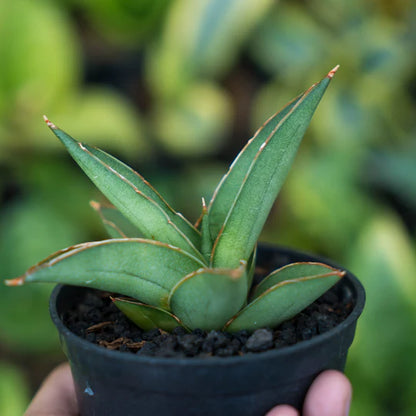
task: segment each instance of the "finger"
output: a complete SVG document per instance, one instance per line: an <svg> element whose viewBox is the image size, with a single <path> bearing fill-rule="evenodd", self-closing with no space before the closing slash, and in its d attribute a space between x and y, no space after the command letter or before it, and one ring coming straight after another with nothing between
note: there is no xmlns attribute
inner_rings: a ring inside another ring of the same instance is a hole
<svg viewBox="0 0 416 416"><path fill-rule="evenodd" d="M299 415L298 411L294 408L288 405L278 405L268 412L265 416L299 416Z"/></svg>
<svg viewBox="0 0 416 416"><path fill-rule="evenodd" d="M345 375L335 370L327 370L319 375L314 381L309 390L306 396L303 409L303 416L344 416L348 415L352 392L351 384Z"/></svg>
<svg viewBox="0 0 416 416"><path fill-rule="evenodd" d="M51 372L51 373L43 383L26 411L25 416L76 416L78 413L74 386L69 364L62 364Z"/></svg>

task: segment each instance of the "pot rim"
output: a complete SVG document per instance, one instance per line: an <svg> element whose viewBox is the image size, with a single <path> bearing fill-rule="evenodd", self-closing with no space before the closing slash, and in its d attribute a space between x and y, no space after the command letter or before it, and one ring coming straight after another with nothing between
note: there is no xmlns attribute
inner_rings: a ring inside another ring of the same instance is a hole
<svg viewBox="0 0 416 416"><path fill-rule="evenodd" d="M266 360L274 357L291 355L295 353L301 354L304 350L324 344L329 339L341 332L347 327L353 324L359 317L363 310L365 302L365 291L363 286L356 276L344 268L339 267L347 272L343 279L347 279L351 283L354 290L355 304L353 309L346 319L333 328L308 340L302 341L292 345L256 353L248 353L242 356L238 356L220 357L216 356L210 357L182 357L178 358L172 357L165 357L143 356L126 352L122 352L105 348L92 343L70 331L65 325L59 316L56 305L58 296L64 287L69 287L69 285L58 284L53 290L50 298L49 309L52 320L59 332L61 338L63 336L76 344L82 349L87 349L93 351L107 359L114 359L132 362L147 363L151 365L161 364L166 365L198 366L205 365L233 365L248 361L259 360ZM324 258L305 252L289 248L264 244L263 247L273 247L279 250L312 257L327 264L338 267L335 263Z"/></svg>

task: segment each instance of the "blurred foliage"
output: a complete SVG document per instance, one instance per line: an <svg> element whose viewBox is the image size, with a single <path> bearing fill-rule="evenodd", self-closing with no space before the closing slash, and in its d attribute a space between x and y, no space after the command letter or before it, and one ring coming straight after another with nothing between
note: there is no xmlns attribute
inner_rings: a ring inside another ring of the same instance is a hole
<svg viewBox="0 0 416 416"><path fill-rule="evenodd" d="M161 21L172 1L168 0L102 0L98 2L95 0L62 0L82 12L92 29L97 31L102 36L112 43L120 44L120 46L136 46L145 40L149 36L151 32L158 29L161 25Z"/></svg>
<svg viewBox="0 0 416 416"><path fill-rule="evenodd" d="M143 173L175 208L196 219L199 213L201 195L208 199L229 161L264 120L335 65L342 65L316 114L262 238L324 254L351 269L365 284L369 301L359 325L347 370L356 388L351 415L409 416L414 413L416 325L415 303L416 249L416 54L416 3L410 0L309 0L254 1L248 0L138 0L60 0L17 0L0 3L0 36L0 62L0 276L7 277L21 273L26 267L53 251L74 243L101 238L105 235L87 202L91 199L100 200L100 196L71 162L40 120L43 113L73 135L115 153ZM57 338L47 316L47 300L51 287L11 289L0 286L0 342L7 348L34 355L57 350ZM24 383L15 367L0 370L16 384ZM0 381L0 414L13 416L12 410L5 410L3 377ZM24 395L15 403L25 403Z"/></svg>
<svg viewBox="0 0 416 416"><path fill-rule="evenodd" d="M362 322L358 325L357 342L351 353L349 364L353 383L358 386L366 386L366 389L356 389L354 406L359 410L361 402L367 403L369 398L382 397L383 409L391 414L412 414L405 411L416 408L416 398L414 394L415 382L406 382L413 380L416 369L414 354L416 343L416 307L414 301L416 294L416 259L414 246L400 221L392 213L382 213L375 216L364 228L355 246L350 249L348 261L353 270L360 270L365 282L367 293L367 303ZM375 414L379 411L374 402ZM389 388L385 389L388 381Z"/></svg>
<svg viewBox="0 0 416 416"><path fill-rule="evenodd" d="M179 94L191 84L193 80L203 77L215 78L224 73L235 60L242 43L248 36L256 23L264 16L272 4L272 0L260 0L255 3L249 0L231 0L227 2L220 0L202 0L193 2L188 0L178 0L173 4L165 24L162 35L150 55L148 78L153 90L159 95L166 97L171 97Z"/></svg>
<svg viewBox="0 0 416 416"><path fill-rule="evenodd" d="M0 361L0 414L6 416L21 416L24 412L29 401L29 390L24 377L18 368L7 363Z"/></svg>
<svg viewBox="0 0 416 416"><path fill-rule="evenodd" d="M40 122L42 114L46 113L49 117L70 120L79 137L101 146L107 146L125 154L138 153L144 146L140 117L121 94L105 86L93 87L82 85L82 52L75 29L67 13L54 2L43 0L33 2L29 0L18 0L11 2L0 2L0 38L11 40L0 44L0 60L3 64L0 69L0 160L15 158L19 151L41 149L56 148L56 142L48 137Z"/></svg>
<svg viewBox="0 0 416 416"><path fill-rule="evenodd" d="M172 5L161 35L149 51L146 76L153 94L159 99L155 106L154 133L167 150L179 154L190 154L195 156L203 154L212 154L219 146L229 132L232 108L227 92L208 81L221 78L235 61L241 45L271 6L272 0L230 0L226 2L219 0L201 0L197 1L179 0Z"/></svg>
<svg viewBox="0 0 416 416"><path fill-rule="evenodd" d="M211 152L219 147L229 129L232 110L230 100L224 92L214 84L205 82L192 85L176 100L172 103L162 101L155 110L153 116L153 132L166 150L175 155L185 156Z"/></svg>

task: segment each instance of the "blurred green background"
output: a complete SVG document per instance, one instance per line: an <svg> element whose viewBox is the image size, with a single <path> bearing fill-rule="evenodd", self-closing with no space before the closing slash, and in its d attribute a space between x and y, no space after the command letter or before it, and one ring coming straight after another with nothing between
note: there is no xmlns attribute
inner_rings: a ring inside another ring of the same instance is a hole
<svg viewBox="0 0 416 416"><path fill-rule="evenodd" d="M192 219L198 218L201 196L208 198L231 160L262 122L290 99L324 76L336 64L342 65L316 113L287 182L270 217L262 239L326 255L354 272L365 284L368 299L346 370L355 387L351 416L411 416L416 412L416 194L416 2L409 0L279 0L49 0L0 1L0 277L13 277L50 253L75 243L104 238L104 232L87 202L102 198L42 122L43 114L77 138L106 149L139 170L180 211ZM48 317L49 286L7 288L0 284L0 415L20 416L41 380L55 364L63 360L56 333Z"/></svg>

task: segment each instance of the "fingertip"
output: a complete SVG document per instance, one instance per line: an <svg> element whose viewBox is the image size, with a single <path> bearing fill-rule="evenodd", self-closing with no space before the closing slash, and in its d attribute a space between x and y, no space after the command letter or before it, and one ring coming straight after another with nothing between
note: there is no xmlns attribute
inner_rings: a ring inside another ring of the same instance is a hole
<svg viewBox="0 0 416 416"><path fill-rule="evenodd" d="M298 411L294 408L288 405L278 405L268 412L265 416L299 416L299 415Z"/></svg>
<svg viewBox="0 0 416 416"><path fill-rule="evenodd" d="M319 375L314 381L309 390L305 399L303 411L305 416L344 416L348 415L350 403L352 395L352 387L350 382L346 376L340 372L335 370L327 370Z"/></svg>

